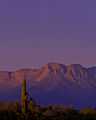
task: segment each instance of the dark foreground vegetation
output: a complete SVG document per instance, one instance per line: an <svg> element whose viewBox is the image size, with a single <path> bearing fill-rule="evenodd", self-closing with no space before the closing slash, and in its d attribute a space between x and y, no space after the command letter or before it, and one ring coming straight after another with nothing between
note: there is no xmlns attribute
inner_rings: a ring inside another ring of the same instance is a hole
<svg viewBox="0 0 96 120"><path fill-rule="evenodd" d="M96 109L86 108L87 109L77 110L72 107L65 107L62 105L57 105L59 106L55 105L51 106L51 105L47 107L33 106L30 105L29 108L30 108L27 112L23 113L21 111L17 103L15 105L11 104L9 105L5 105L7 106L6 109L2 107L4 106L0 105L0 120L96 120Z"/></svg>
<svg viewBox="0 0 96 120"><path fill-rule="evenodd" d="M80 110L77 110L72 107L68 107L68 106L66 107L62 105L50 105L46 107L42 107L38 105L37 104L34 99L30 97L31 96L27 93L26 86L26 80L23 80L22 84L21 97L21 101L19 102L9 102L9 103L7 102L3 103L5 102L0 102L0 120L96 120L96 109L94 109L88 108Z"/></svg>

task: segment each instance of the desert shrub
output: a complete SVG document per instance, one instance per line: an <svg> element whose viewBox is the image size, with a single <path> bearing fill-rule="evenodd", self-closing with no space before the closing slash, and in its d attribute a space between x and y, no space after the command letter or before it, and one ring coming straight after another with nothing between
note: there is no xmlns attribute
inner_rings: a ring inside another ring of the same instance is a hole
<svg viewBox="0 0 96 120"><path fill-rule="evenodd" d="M96 109L90 108L85 108L81 110L80 109L80 113L85 115L89 114L90 115L96 115Z"/></svg>

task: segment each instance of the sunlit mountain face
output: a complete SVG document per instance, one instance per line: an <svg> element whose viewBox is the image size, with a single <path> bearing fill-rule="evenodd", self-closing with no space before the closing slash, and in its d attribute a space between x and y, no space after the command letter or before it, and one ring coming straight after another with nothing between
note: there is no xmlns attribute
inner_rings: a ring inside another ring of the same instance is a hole
<svg viewBox="0 0 96 120"><path fill-rule="evenodd" d="M54 63L48 63L41 68L39 69L20 69L14 72L0 71L0 98L1 102L3 99L4 101L11 100L20 100L22 80L26 79L27 83L27 89L30 95L31 96L36 100L38 104L46 105L51 104L61 104L72 105L76 107L81 107L96 106L96 67L86 68L79 64L75 64L67 65L67 66L62 64Z"/></svg>

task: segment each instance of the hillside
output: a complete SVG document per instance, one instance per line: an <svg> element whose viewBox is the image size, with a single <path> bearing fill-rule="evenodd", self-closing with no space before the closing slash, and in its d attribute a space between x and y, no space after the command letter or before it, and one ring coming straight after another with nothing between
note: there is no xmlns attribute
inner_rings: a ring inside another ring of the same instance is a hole
<svg viewBox="0 0 96 120"><path fill-rule="evenodd" d="M38 69L21 69L14 71L10 72L4 71L0 71L0 98L1 100L5 100L7 99L12 100L20 98L20 92L22 80L25 79L27 80L27 88L29 92L34 98L35 99L41 104L67 104L69 105L70 104L81 107L82 106L92 106L96 105L96 92L95 94L96 86L96 67L86 68L79 64L63 65L64 64L53 63L49 63Z"/></svg>

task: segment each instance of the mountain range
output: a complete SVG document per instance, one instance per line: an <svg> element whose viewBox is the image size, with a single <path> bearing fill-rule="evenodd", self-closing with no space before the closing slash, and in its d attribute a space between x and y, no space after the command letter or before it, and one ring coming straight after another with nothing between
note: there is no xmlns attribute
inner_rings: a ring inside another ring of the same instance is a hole
<svg viewBox="0 0 96 120"><path fill-rule="evenodd" d="M15 100L19 99L20 101L21 88L22 80L26 79L27 83L27 89L30 95L36 100L38 104L46 105L51 104L60 104L71 105L77 107L95 107L96 105L96 67L94 67L86 68L79 64L73 64L67 65L55 63L49 63L38 69L28 69L30 68L21 69L14 71L10 72L6 71L0 71L0 99L1 101L11 100Z"/></svg>

